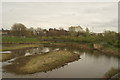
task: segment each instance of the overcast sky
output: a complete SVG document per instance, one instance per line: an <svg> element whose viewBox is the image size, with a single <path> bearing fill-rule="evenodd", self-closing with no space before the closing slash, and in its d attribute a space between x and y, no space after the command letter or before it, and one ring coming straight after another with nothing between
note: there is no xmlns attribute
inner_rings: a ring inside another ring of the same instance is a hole
<svg viewBox="0 0 120 80"><path fill-rule="evenodd" d="M83 2L72 3L74 2L69 3L67 2L57 3L53 2L55 3L31 2L4 2L2 5L2 18L3 16L2 24L3 28L8 29L10 29L13 24L16 23L23 23L26 27L30 28L31 27L37 28L38 27L49 29L47 28L56 28L63 27L64 29L68 29L68 27L75 25L80 25L84 30L87 26L91 31L96 32L102 32L105 30L109 30L118 31L118 6L116 1L116 3L110 2L100 2L102 3L89 2L81 3Z"/></svg>

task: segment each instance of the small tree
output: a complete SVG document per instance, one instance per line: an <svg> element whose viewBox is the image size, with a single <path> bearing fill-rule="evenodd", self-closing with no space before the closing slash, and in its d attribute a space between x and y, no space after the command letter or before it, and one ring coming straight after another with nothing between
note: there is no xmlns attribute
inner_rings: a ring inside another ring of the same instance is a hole
<svg viewBox="0 0 120 80"><path fill-rule="evenodd" d="M76 36L77 34L76 30L76 26L73 26L69 27L69 34L72 36Z"/></svg>
<svg viewBox="0 0 120 80"><path fill-rule="evenodd" d="M72 26L70 27L69 28L69 34L72 36L79 36L83 34L84 32L83 28L80 26Z"/></svg>
<svg viewBox="0 0 120 80"><path fill-rule="evenodd" d="M90 31L87 27L86 29L86 33L88 33L89 35Z"/></svg>
<svg viewBox="0 0 120 80"><path fill-rule="evenodd" d="M11 26L12 35L15 36L27 36L28 32L27 34L27 28L25 27L26 26L20 23L15 23L17 24L13 24L12 28Z"/></svg>
<svg viewBox="0 0 120 80"><path fill-rule="evenodd" d="M118 38L118 34L116 32L112 31L105 31L104 34L104 40L111 45L114 45L116 41L116 45L118 41L117 42Z"/></svg>

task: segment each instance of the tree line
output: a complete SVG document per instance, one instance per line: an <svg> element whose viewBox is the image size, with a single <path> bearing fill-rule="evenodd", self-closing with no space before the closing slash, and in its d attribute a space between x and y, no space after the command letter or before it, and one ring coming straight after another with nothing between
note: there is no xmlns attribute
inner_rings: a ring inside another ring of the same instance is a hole
<svg viewBox="0 0 120 80"><path fill-rule="evenodd" d="M83 30L81 26L73 26L69 27L69 30L64 30L64 28L60 27L59 29L53 28L49 28L49 30L40 28L41 27L36 28L36 29L32 27L31 28L27 28L24 24L18 23L14 24L13 24L10 30L6 31L8 32L7 36L13 36L26 37L30 37L35 36L39 37L44 36L77 36L84 35L86 34L84 33L89 34L89 32L90 32L88 28L86 28L86 31ZM1 30L4 31L4 29Z"/></svg>
<svg viewBox="0 0 120 80"><path fill-rule="evenodd" d="M120 33L119 33L112 31L105 31L102 33L96 33L90 32L90 31L87 27L84 31L83 28L80 26L73 26L69 27L69 30L64 30L62 27L58 29L54 28L49 28L49 30L40 28L41 27L36 28L36 29L32 27L30 28L28 28L24 25L20 23L15 23L17 24L13 24L10 30L7 30L8 33L7 36L11 36L24 37L36 37L40 39L43 37L45 37L43 38L47 40L51 40L51 41L56 39L57 40L63 40L81 43L101 43L105 45L108 44L106 45L111 45L115 47L119 47L120 49L120 37L119 35ZM4 29L1 30L4 31Z"/></svg>

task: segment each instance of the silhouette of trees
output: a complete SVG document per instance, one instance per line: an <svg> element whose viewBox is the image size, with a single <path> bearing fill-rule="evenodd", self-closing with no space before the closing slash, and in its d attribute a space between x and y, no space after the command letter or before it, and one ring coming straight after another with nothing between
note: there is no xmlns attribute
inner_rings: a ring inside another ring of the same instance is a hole
<svg viewBox="0 0 120 80"><path fill-rule="evenodd" d="M63 28L59 30L55 28L53 29L54 28L50 28L49 31L47 31L46 35L49 36L64 36L68 35L68 31L64 30Z"/></svg>

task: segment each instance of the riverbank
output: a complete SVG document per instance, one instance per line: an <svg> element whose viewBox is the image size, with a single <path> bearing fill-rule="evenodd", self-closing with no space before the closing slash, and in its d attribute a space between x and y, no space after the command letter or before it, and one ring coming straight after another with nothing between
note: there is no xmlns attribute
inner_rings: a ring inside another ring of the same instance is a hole
<svg viewBox="0 0 120 80"><path fill-rule="evenodd" d="M4 51L13 50L26 48L37 47L41 46L37 44L11 44L13 45L7 44L3 44L2 46L2 50L1 48L0 51Z"/></svg>
<svg viewBox="0 0 120 80"><path fill-rule="evenodd" d="M106 72L104 77L107 78L111 78L106 80L114 80L117 79L115 80L120 80L119 75L118 73L120 72L119 70L115 68L111 68L108 72ZM119 78L119 79L118 79L118 78Z"/></svg>
<svg viewBox="0 0 120 80"><path fill-rule="evenodd" d="M0 53L0 62L2 62L3 60L3 62L11 59L15 57L11 54L9 53L2 53L4 54Z"/></svg>
<svg viewBox="0 0 120 80"><path fill-rule="evenodd" d="M3 47L2 51L3 49L3 51L6 50L11 50L18 49L24 47L22 48L27 47L34 47L36 44L41 44L39 43L44 44L51 46L51 45L54 46L62 46L74 48L79 48L89 50L96 50L104 54L112 55L116 56L120 56L119 52L120 50L119 48L113 46L106 43L105 41L101 43L99 42L100 43L96 43L98 44L103 47L99 47L95 48L94 45L95 43L93 42L97 40L93 40L95 39L91 37L87 38L88 37L82 37L80 38L67 36L63 36L61 37L43 37L36 39L37 38L33 38L17 37L3 37L2 40L3 40L2 43L5 44L16 44L20 45L13 48L7 47ZM19 46L22 44L27 44L24 46ZM29 45L29 46L26 45L30 44ZM31 43L32 45L32 46L30 45ZM33 45L34 43L34 46Z"/></svg>
<svg viewBox="0 0 120 80"><path fill-rule="evenodd" d="M84 44L76 43L71 43L69 42L65 43L51 42L44 42L46 41L40 43L43 44L47 46L48 45L49 46L53 46L66 47L79 49L92 50L96 50L102 53L103 54L111 55L115 56L120 57L119 50L119 48L116 48L112 46L107 46L101 45L104 47L100 48L94 48L92 44L86 44L88 43Z"/></svg>
<svg viewBox="0 0 120 80"><path fill-rule="evenodd" d="M45 54L43 54L39 55L41 54L29 56L23 57L17 59L10 65L4 66L3 68L8 71L11 72L13 72L17 74L26 74L30 73L43 72L49 71L53 69L61 67L65 65L70 62L72 62L79 59L80 57L80 55L73 53L72 53L68 51L64 50L62 51L52 52Z"/></svg>
<svg viewBox="0 0 120 80"><path fill-rule="evenodd" d="M13 45L7 44L3 44L2 50L1 48L0 51L10 51L20 49L30 48L34 48L42 46L43 45L33 44L11 44ZM0 62L3 61L3 62L11 59L15 57L13 54L9 53L0 53L1 58L0 56Z"/></svg>

